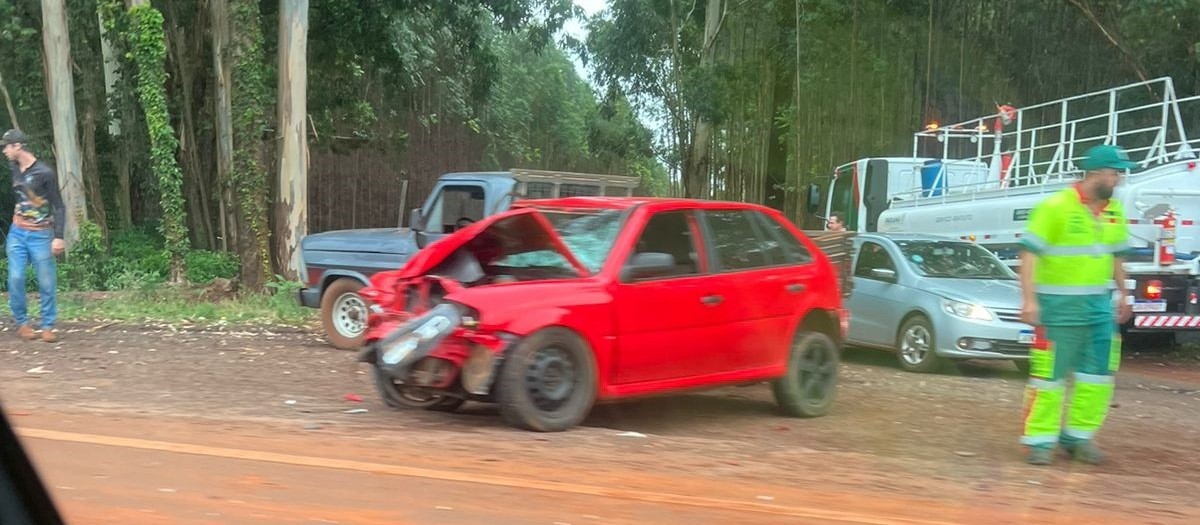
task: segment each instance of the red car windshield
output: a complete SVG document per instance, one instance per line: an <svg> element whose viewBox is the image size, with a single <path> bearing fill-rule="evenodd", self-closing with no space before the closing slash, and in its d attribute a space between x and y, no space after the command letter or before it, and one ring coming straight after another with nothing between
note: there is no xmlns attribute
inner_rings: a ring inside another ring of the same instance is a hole
<svg viewBox="0 0 1200 525"><path fill-rule="evenodd" d="M604 209L589 209L555 210L545 209L540 211L553 226L565 245L578 260L593 274L599 271L607 259L611 251L620 227L623 214L622 210ZM508 255L492 264L510 268L562 268L568 270L572 269L571 263L561 254L550 248Z"/></svg>

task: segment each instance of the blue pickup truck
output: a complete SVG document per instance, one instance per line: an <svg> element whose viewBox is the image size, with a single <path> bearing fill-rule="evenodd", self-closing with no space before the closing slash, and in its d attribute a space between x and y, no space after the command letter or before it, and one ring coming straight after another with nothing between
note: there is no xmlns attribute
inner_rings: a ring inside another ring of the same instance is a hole
<svg viewBox="0 0 1200 525"><path fill-rule="evenodd" d="M340 230L313 234L302 239L300 248L302 288L299 292L299 301L303 306L320 309L323 327L330 342L339 349L355 349L359 347L366 328L367 304L358 292L375 272L399 268L418 251L444 236L485 217L509 209L517 199L552 198L576 196L632 196L639 183L638 178L625 176L516 169L502 172L463 172L443 174L421 207L410 211L409 227Z"/></svg>

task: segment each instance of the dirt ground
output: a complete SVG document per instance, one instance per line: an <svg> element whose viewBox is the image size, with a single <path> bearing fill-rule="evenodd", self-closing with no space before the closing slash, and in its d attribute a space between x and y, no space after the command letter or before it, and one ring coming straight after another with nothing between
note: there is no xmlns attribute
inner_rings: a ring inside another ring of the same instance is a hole
<svg viewBox="0 0 1200 525"><path fill-rule="evenodd" d="M31 444L35 459L74 523L105 523L98 512L144 507L162 517L171 511L211 514L205 499L184 504L163 493L139 499L137 489L111 493L103 506L80 495L84 484L95 495L117 490L101 477L65 482L90 462L120 468L115 458L188 453L172 463L187 478L203 472L260 485L262 478L232 476L232 460L273 463L272 479L304 477L306 484L284 500L320 506L342 523L389 523L385 509L365 513L372 501L361 493L339 505L334 494L355 482L338 478L348 471L379 473L424 480L409 496L457 498L460 519L407 514L415 522L571 523L548 517L551 510L580 521L608 514L612 523L681 522L704 516L704 522L801 523L1200 523L1200 365L1149 354L1130 356L1119 373L1113 409L1099 441L1111 460L1099 468L1070 463L1065 457L1048 469L1025 466L1018 444L1023 379L1009 363L980 365L960 374L918 375L900 372L889 354L848 349L834 411L826 417L805 420L780 417L764 384L600 406L577 430L553 434L526 433L503 426L491 405L469 404L458 414L387 410L374 393L366 367L311 333L255 330L211 332L124 325L66 324L60 344L27 343L0 332L0 402ZM545 502L538 512L511 510L511 521L470 506L470 493L515 498L503 491L523 491L522 500ZM635 509L618 517L616 501ZM278 522L321 522L281 517ZM162 523L191 522L177 517Z"/></svg>

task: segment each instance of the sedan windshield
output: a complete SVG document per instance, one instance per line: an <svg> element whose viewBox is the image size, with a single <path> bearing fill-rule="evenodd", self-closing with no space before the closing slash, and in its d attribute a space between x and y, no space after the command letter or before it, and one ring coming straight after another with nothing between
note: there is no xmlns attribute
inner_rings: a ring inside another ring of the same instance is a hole
<svg viewBox="0 0 1200 525"><path fill-rule="evenodd" d="M975 244L951 241L898 241L897 243L906 260L921 274L929 277L948 278L999 279L1011 280L1016 278L1014 273L989 251Z"/></svg>
<svg viewBox="0 0 1200 525"><path fill-rule="evenodd" d="M596 273L603 266L614 244L621 222L622 214L620 210L572 210L568 211L542 211L543 215L550 221L568 249L591 273ZM562 254L552 250L540 250L507 256L493 264L510 268L561 268L569 270L573 268Z"/></svg>

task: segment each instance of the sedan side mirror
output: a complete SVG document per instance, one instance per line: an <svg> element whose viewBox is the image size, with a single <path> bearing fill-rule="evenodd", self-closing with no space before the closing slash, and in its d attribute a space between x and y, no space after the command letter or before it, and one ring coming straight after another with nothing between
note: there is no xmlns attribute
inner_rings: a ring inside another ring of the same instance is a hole
<svg viewBox="0 0 1200 525"><path fill-rule="evenodd" d="M639 279L664 275L674 271L676 264L675 257L671 254L655 252L645 252L636 254L622 270L621 275L622 281L626 282Z"/></svg>
<svg viewBox="0 0 1200 525"><path fill-rule="evenodd" d="M424 219L421 208L417 208L410 211L409 227L414 231L420 231L425 228Z"/></svg>
<svg viewBox="0 0 1200 525"><path fill-rule="evenodd" d="M886 281L895 281L897 278L897 273L894 269L875 268L870 271L870 275L875 278Z"/></svg>

